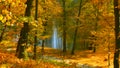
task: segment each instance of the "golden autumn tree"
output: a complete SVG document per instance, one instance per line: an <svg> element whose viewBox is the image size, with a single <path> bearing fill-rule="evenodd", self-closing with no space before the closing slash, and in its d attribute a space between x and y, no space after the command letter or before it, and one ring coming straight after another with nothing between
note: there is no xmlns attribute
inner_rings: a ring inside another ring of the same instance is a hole
<svg viewBox="0 0 120 68"><path fill-rule="evenodd" d="M25 47L27 43L28 39L28 32L30 31L29 26L29 21L25 22L24 23L24 24L21 30L20 34L20 38L19 38L17 47L16 52L16 56L19 58L24 58L25 57L24 50L25 52ZM33 0L27 0L26 3L27 6L25 11L25 15L26 17L30 17L31 16L31 12L32 4Z"/></svg>
<svg viewBox="0 0 120 68"><path fill-rule="evenodd" d="M25 6L24 3L19 0L4 0L6 1L2 0L0 2L0 10L1 8L0 13L0 21L2 30L0 32L1 33L0 38L1 36L0 41L2 41L4 39L11 40L15 37L12 36L17 35L19 34L19 28L16 27L19 26L17 27L21 27L21 23L18 23L18 21L19 17L23 15ZM17 7L22 7L18 9L17 8ZM16 29L13 28L18 28ZM17 10L19 11L16 11ZM9 29L11 30L8 30ZM7 39L8 38L10 39Z"/></svg>

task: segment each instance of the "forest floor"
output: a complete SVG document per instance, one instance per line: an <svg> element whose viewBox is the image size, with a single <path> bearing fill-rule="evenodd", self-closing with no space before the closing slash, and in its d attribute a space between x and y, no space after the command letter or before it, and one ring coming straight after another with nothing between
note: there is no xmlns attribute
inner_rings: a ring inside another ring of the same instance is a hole
<svg viewBox="0 0 120 68"><path fill-rule="evenodd" d="M59 58L63 58L61 59L67 60L65 59L69 60L68 63L72 63L79 64L89 65L97 68L113 68L113 52L109 52L109 53L106 51L102 52L104 51L98 51L95 53L94 53L90 50L80 51L76 51L74 55L71 55L69 51L65 54L62 54L62 51L57 50L53 49L46 49L45 51L45 55L49 56L53 56Z"/></svg>
<svg viewBox="0 0 120 68"><path fill-rule="evenodd" d="M77 64L82 64L96 67L97 68L108 68L108 61L110 64L109 68L113 68L113 52L110 53L110 59L108 59L108 54L107 50L106 52L97 51L99 52L93 53L93 52L89 50L83 51L77 51L76 50L75 55L71 55L69 51L68 52L63 54L61 50L54 49L46 47L45 48L44 52L44 56L50 57L48 58L51 59L51 57L55 57L55 59L59 59L63 61L63 62L49 60L48 62L48 59L41 58L41 48L39 47L37 47L37 56L38 56L36 61L32 59L28 59L24 60L25 59L19 59L16 57L15 56L15 46L10 47L2 45L0 47L0 68L80 68L80 67L77 67ZM27 51L32 54L32 49L30 48L28 48ZM81 68L85 68L86 67L82 67ZM10 49L11 48L13 49Z"/></svg>

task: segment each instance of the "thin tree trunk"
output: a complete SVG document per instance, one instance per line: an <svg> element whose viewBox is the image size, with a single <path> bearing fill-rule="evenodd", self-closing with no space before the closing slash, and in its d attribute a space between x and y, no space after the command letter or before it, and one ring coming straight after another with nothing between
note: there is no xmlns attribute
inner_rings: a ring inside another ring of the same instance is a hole
<svg viewBox="0 0 120 68"><path fill-rule="evenodd" d="M114 10L115 24L115 46L114 59L114 68L119 68L119 53L120 47L120 43L119 30L120 29L119 26L119 11L118 4L118 0L114 0Z"/></svg>
<svg viewBox="0 0 120 68"><path fill-rule="evenodd" d="M65 0L61 0L63 1L63 53L67 52L66 51L66 8L65 10L66 6L66 1Z"/></svg>
<svg viewBox="0 0 120 68"><path fill-rule="evenodd" d="M97 41L97 37L95 36L94 35L95 39L94 37L95 42L93 46L92 45L93 49L93 53L97 52L96 51ZM97 26L98 26L97 22L98 20L98 16L96 12L96 20L95 27L95 31L98 31L97 30ZM96 32L96 33L97 33L98 32Z"/></svg>
<svg viewBox="0 0 120 68"><path fill-rule="evenodd" d="M96 17L94 29L97 35L98 23L98 19L99 21L98 17L99 11L98 12L99 8L96 7L99 5L93 5L93 6L95 10L95 15ZM97 38L98 37L94 36L94 41L95 41L92 47L93 53L97 52L96 51L97 42Z"/></svg>
<svg viewBox="0 0 120 68"><path fill-rule="evenodd" d="M34 55L33 59L36 59L36 52L37 40L37 30L35 31L34 44ZM35 13L35 18L37 24L38 19L37 21L38 13L38 0L36 0Z"/></svg>
<svg viewBox="0 0 120 68"><path fill-rule="evenodd" d="M45 22L44 20L42 24L44 28L43 35L41 36L45 36L46 32L46 29L48 17L46 15L45 18ZM42 43L41 54L44 55L44 48L45 44L44 46L45 42L45 39L42 39ZM46 14L47 12L47 7L43 7L43 9L45 12ZM43 0L44 5L46 2L46 0Z"/></svg>
<svg viewBox="0 0 120 68"><path fill-rule="evenodd" d="M5 25L1 33L0 38L0 43L3 39L3 38L7 25Z"/></svg>
<svg viewBox="0 0 120 68"><path fill-rule="evenodd" d="M75 50L76 44L76 40L78 29L79 18L78 20L77 18L76 22L76 26L74 34L73 43L73 45L71 53L73 55ZM80 0L79 8L78 17L77 15L78 19L80 16L82 4L82 0Z"/></svg>
<svg viewBox="0 0 120 68"><path fill-rule="evenodd" d="M28 37L29 27L28 22L24 22L24 25L22 29L21 28L20 36L17 47L16 52L16 56L19 58L24 58L25 57L24 53L26 44L27 44ZM33 0L27 0L26 5L27 3L26 11L25 12L25 16L29 17L30 15L31 17L31 9Z"/></svg>
<svg viewBox="0 0 120 68"><path fill-rule="evenodd" d="M45 40L42 40L42 47L41 52L43 56L44 53L44 46Z"/></svg>

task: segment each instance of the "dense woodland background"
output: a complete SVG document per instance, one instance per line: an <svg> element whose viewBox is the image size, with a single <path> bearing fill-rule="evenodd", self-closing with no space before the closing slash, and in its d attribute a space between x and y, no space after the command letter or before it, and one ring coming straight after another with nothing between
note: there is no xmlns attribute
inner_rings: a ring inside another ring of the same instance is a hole
<svg viewBox="0 0 120 68"><path fill-rule="evenodd" d="M28 67L35 68L50 68L76 68L74 67L83 68L95 68L108 68L119 68L119 50L120 46L119 29L119 0L0 0L0 58L0 62L1 68L30 68ZM88 64L88 67L83 66ZM53 59L48 61L47 62L48 59ZM94 63L95 64L90 64L90 63ZM92 59L97 59L95 60ZM84 64L82 65L79 64Z"/></svg>

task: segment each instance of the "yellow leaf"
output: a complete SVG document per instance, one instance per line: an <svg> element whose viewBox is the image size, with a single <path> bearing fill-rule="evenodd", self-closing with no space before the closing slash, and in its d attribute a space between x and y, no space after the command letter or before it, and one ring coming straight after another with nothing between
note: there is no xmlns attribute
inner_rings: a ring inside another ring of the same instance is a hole
<svg viewBox="0 0 120 68"><path fill-rule="evenodd" d="M12 2L11 5L13 8L15 6L15 2Z"/></svg>
<svg viewBox="0 0 120 68"><path fill-rule="evenodd" d="M6 22L6 25L10 26L11 25L10 22Z"/></svg>
<svg viewBox="0 0 120 68"><path fill-rule="evenodd" d="M8 3L11 3L12 1L13 0L8 0Z"/></svg>
<svg viewBox="0 0 120 68"><path fill-rule="evenodd" d="M9 12L9 11L5 9L6 10L2 10L2 14L8 14Z"/></svg>
<svg viewBox="0 0 120 68"><path fill-rule="evenodd" d="M1 20L3 24L4 23L6 22L6 17L5 17Z"/></svg>
<svg viewBox="0 0 120 68"><path fill-rule="evenodd" d="M10 15L7 14L6 16L7 20L10 20L11 19Z"/></svg>
<svg viewBox="0 0 120 68"><path fill-rule="evenodd" d="M3 17L0 13L0 22L3 18Z"/></svg>

